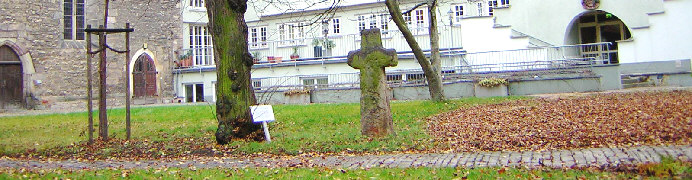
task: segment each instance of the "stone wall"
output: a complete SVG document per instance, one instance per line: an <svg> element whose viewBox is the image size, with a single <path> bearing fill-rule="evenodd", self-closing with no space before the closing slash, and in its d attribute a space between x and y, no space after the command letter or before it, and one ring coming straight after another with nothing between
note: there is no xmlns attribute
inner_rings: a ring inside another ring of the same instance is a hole
<svg viewBox="0 0 692 180"><path fill-rule="evenodd" d="M30 94L40 100L45 99L51 100L81 98L86 96L86 62L85 47L86 41L78 40L63 40L63 0L1 0L0 5L0 43L7 41L11 42L24 49L29 53L36 73L24 78L32 86ZM160 0L152 1L130 0L111 1L108 28L124 28L125 23L130 23L135 32L131 34L131 56L135 56L137 52L148 52L154 59L158 73L158 92L160 97L173 97L173 83L171 68L176 57L175 52L182 47L182 28L179 0ZM125 71L126 55L108 52L108 91L111 96L122 96L125 92L124 84L126 76ZM103 0L86 0L86 24L95 27L103 23ZM115 49L125 50L124 34L110 34L108 38L108 44ZM98 79L96 66L98 57L94 56L94 79ZM98 36L92 36L92 42L95 46L98 42ZM93 94L97 95L96 88Z"/></svg>

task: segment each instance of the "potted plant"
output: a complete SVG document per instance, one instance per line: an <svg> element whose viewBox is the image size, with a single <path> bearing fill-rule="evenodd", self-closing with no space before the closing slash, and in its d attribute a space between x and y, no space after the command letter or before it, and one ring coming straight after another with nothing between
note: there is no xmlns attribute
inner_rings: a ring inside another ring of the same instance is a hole
<svg viewBox="0 0 692 180"><path fill-rule="evenodd" d="M502 96L507 96L508 94L508 90L507 86L509 85L509 81L507 79L491 77L492 78L485 78L479 81L475 84L474 89L476 97L481 97Z"/></svg>
<svg viewBox="0 0 692 180"><path fill-rule="evenodd" d="M192 66L192 59L193 57L192 52L191 50L187 50L184 54L179 55L179 59L177 63L176 61L176 65L179 67L187 67Z"/></svg>
<svg viewBox="0 0 692 180"><path fill-rule="evenodd" d="M259 64L261 59L262 59L261 54L260 52L256 51L251 53L253 57L253 63L255 64Z"/></svg>
<svg viewBox="0 0 692 180"><path fill-rule="evenodd" d="M315 57L324 57L322 56L328 57L332 55L331 50L337 45L331 40L326 40L318 38L314 38L316 39L313 39L312 44L314 47ZM324 50L324 54L323 52Z"/></svg>
<svg viewBox="0 0 692 180"><path fill-rule="evenodd" d="M332 56L332 49L337 45L331 40L327 40L324 44L324 45L326 49L325 56L328 56L326 57Z"/></svg>
<svg viewBox="0 0 692 180"><path fill-rule="evenodd" d="M297 51L298 51L298 47L296 46L294 46L293 48L292 46L293 52L290 56L290 58L293 62L294 61L300 57Z"/></svg>
<svg viewBox="0 0 692 180"><path fill-rule="evenodd" d="M322 43L319 42L321 42L318 38L314 38L316 39L313 39L312 43L314 52L314 57L321 57L323 56L322 51Z"/></svg>

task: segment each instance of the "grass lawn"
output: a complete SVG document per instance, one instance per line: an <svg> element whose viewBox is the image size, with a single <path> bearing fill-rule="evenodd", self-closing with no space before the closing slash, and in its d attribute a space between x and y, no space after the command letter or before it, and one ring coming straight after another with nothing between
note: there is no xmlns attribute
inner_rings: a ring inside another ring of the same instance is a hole
<svg viewBox="0 0 692 180"><path fill-rule="evenodd" d="M284 168L270 169L266 168L222 169L178 169L174 168L137 170L92 170L70 171L58 169L54 170L34 170L0 169L0 179L87 179L214 179L349 179L474 179L637 179L641 178L652 179L691 179L692 169L689 163L673 161L669 158L665 158L661 164L648 164L624 169L620 171L606 172L594 169L574 170L531 169L517 168L482 168L472 169L450 168L413 168L401 169L397 168L387 169L380 168L352 170L321 168Z"/></svg>
<svg viewBox="0 0 692 180"><path fill-rule="evenodd" d="M360 135L359 104L276 105L274 109L277 121L269 124L273 142L269 144L258 142L236 141L227 146L237 152L251 153L258 152L281 154L294 154L304 152L335 152L352 151L356 152L395 151L414 149L426 149L433 145L431 138L426 132L424 118L436 114L472 105L503 102L507 100L524 99L523 97L507 97L505 98L468 98L439 103L427 101L397 101L392 103L392 107L396 136L383 139L374 140ZM214 105L201 105L197 106L179 106L132 108L132 133L134 141L155 142L166 145L168 149L177 145L169 142L184 142L210 145L214 144L213 135L216 129ZM87 113L55 114L30 116L0 117L0 155L10 155L33 150L42 151L48 149L84 143L88 138L86 134ZM124 109L108 110L111 136L122 139L125 135L124 122ZM99 121L95 115L95 122Z"/></svg>

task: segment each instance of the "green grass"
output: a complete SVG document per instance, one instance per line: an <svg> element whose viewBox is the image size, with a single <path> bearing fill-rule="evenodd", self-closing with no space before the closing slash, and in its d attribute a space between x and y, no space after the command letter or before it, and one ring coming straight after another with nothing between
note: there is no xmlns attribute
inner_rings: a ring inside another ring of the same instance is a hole
<svg viewBox="0 0 692 180"><path fill-rule="evenodd" d="M625 172L606 172L594 169L576 170L529 169L519 168L484 168L472 169L450 168L408 168L404 169L396 168L387 169L379 168L351 170L323 168L281 168L271 169L267 168L193 169L181 169L177 168L134 170L91 170L70 171L58 169L54 170L34 170L0 169L0 179L33 179L37 178L44 179L397 179L401 178L406 179L542 179L636 179L640 178L653 179L684 179L689 178L692 171L689 163L670 161L665 161L661 164L653 164L646 166L635 167ZM637 171L642 169L660 169L668 173L660 174L653 174Z"/></svg>
<svg viewBox="0 0 692 180"><path fill-rule="evenodd" d="M429 101L397 101L392 103L392 107L396 136L373 140L360 135L359 104L274 105L276 121L269 124L273 142L269 144L261 142L236 141L230 144L239 151L248 153L261 152L284 154L294 154L304 152L332 152L353 151L357 152L390 151L413 149L424 149L432 145L429 137L425 132L424 118L436 114L456 109L462 106L500 102L508 100L523 99L523 97L509 97L505 98L469 98L437 103ZM30 116L0 117L0 154L11 154L33 149L41 150L59 146L65 146L86 141L87 112L81 113L55 114ZM132 134L134 139L145 139L155 141L168 141L188 137L211 137L216 130L216 122L213 105L201 105L197 106L176 106L137 108L132 108ZM111 136L125 138L124 109L108 110ZM95 114L95 125L98 120Z"/></svg>

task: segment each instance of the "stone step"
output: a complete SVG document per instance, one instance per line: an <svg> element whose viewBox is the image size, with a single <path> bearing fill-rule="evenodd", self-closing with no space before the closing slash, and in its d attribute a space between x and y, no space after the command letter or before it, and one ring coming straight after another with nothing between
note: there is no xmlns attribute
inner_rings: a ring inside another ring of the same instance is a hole
<svg viewBox="0 0 692 180"><path fill-rule="evenodd" d="M149 97L147 98L133 98L132 100L132 104L137 105L154 104L160 103L160 101L158 97Z"/></svg>

